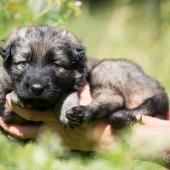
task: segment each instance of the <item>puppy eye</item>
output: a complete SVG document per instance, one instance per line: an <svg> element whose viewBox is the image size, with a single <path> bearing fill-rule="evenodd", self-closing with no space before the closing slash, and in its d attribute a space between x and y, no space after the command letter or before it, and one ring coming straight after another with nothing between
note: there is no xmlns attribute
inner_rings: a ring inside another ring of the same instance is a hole
<svg viewBox="0 0 170 170"><path fill-rule="evenodd" d="M57 63L53 62L54 63L49 64L57 68L60 68L62 66Z"/></svg>
<svg viewBox="0 0 170 170"><path fill-rule="evenodd" d="M28 66L29 62L28 64L28 61L20 61L15 63L16 65L20 65L25 67Z"/></svg>
<svg viewBox="0 0 170 170"><path fill-rule="evenodd" d="M24 66L28 66L28 62L25 61L25 62L20 63Z"/></svg>

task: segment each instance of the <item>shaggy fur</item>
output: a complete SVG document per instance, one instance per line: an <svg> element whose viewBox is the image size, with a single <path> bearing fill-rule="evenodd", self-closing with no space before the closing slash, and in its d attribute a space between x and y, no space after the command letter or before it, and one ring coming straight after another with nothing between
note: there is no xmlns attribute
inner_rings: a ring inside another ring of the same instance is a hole
<svg viewBox="0 0 170 170"><path fill-rule="evenodd" d="M2 102L0 105L0 112L4 115L6 122L11 123L23 123L18 119L13 118L18 116L10 113L4 110L5 95L10 91L15 90L18 98L16 102L20 105L29 106L42 110L54 108L58 101L62 98L67 94L73 91L78 91L80 87L84 84L86 80L87 70L85 66L85 49L80 40L66 30L62 29L45 26L37 26L33 27L27 27L21 28L15 31L8 39L0 51L3 58L3 68L1 65L2 71L1 70L0 85L0 101ZM15 103L16 101L16 95L15 97Z"/></svg>
<svg viewBox="0 0 170 170"><path fill-rule="evenodd" d="M165 118L168 110L168 101L167 96L163 89L158 82L144 73L138 65L130 61L124 60L107 60L99 62L91 59L86 60L85 49L78 38L64 29L60 29L46 26L33 26L17 29L10 37L1 49L0 52L4 60L0 80L0 109L1 113L5 118L7 123L27 123L13 113L4 110L5 95L12 90L16 91L17 101L15 97L15 102L21 105L32 107L43 110L56 108L57 117L64 126L74 127L86 122L90 122L102 118L106 118L108 122L112 124L113 127L119 128L136 121L135 116L137 113ZM78 100L77 93L86 81L88 79L91 89L93 100L88 106L78 106Z"/></svg>
<svg viewBox="0 0 170 170"><path fill-rule="evenodd" d="M135 115L140 114L144 114L165 119L166 119L168 111L168 98L164 90L158 82L149 76L145 74L139 66L132 62L127 60L103 60L92 69L89 74L89 80L91 92L93 99L89 105L85 106L77 106L67 111L67 118L72 126L80 125L83 122L89 122L105 117L109 123L111 123L114 128L120 128L132 123L136 121Z"/></svg>

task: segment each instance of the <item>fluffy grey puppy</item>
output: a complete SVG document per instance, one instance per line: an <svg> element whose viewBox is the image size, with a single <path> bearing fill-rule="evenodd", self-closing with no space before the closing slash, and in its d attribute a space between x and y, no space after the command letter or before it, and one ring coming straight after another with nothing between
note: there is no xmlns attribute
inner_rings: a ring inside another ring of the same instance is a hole
<svg viewBox="0 0 170 170"><path fill-rule="evenodd" d="M89 73L89 80L91 92L93 99L89 105L85 106L78 106L71 109L67 111L66 117L69 119L69 123L75 125L79 124L82 122L90 122L102 118L106 118L108 122L112 124L112 126L116 128L120 128L132 123L136 121L136 114L143 114L161 118L166 119L169 107L168 104L168 98L163 88L160 83L144 73L140 67L136 64L131 61L127 60L122 60L104 60L95 65Z"/></svg>
<svg viewBox="0 0 170 170"><path fill-rule="evenodd" d="M13 100L20 105L29 106L42 110L55 108L59 121L65 126L74 127L86 122L90 122L102 118L106 118L109 123L114 127L119 128L136 121L135 116L137 113L165 118L168 111L168 99L166 94L158 82L145 74L135 63L125 60L107 60L99 62L91 59L86 59L85 49L79 39L69 32L64 29L55 28L46 26L31 26L18 29L13 33L0 50L0 53L3 59L3 65L0 80L0 112L5 118L6 122L11 123L31 123L24 120L15 114L4 109L5 95L14 89L16 95ZM93 100L88 106L79 106L77 94L85 83L87 80L90 85Z"/></svg>
<svg viewBox="0 0 170 170"><path fill-rule="evenodd" d="M3 59L3 63L1 66L0 89L0 113L4 116L6 123L31 123L25 121L21 118L15 114L8 111L4 108L5 97L7 93L14 90L16 94L12 99L15 102L21 106L30 107L30 106L36 108L40 110L52 109L59 106L58 104L60 100L70 93L75 91L79 91L82 85L86 82L87 70L85 66L85 48L81 43L79 39L65 29L56 28L45 26L32 26L30 27L20 28L12 33L12 34L1 48L0 53Z"/></svg>

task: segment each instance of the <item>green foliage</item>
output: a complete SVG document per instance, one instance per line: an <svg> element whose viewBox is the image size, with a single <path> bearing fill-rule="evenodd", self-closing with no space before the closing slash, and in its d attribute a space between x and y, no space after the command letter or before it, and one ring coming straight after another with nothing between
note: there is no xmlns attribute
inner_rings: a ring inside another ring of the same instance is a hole
<svg viewBox="0 0 170 170"><path fill-rule="evenodd" d="M134 160L132 153L126 144L121 142L114 143L109 151L97 154L93 156L84 156L80 154L70 153L61 147L59 138L49 133L46 133L41 137L37 143L30 143L25 145L21 145L14 143L9 142L8 140L1 135L0 138L0 148L1 152L0 157L0 169L3 170L104 170L119 170L124 169L128 170L142 169L140 170L146 169L155 170L153 169L163 170L164 168L156 164L137 160Z"/></svg>
<svg viewBox="0 0 170 170"><path fill-rule="evenodd" d="M70 29L83 39L87 47L88 55L100 58L126 58L131 59L142 65L149 74L153 75L161 81L170 94L170 87L169 68L170 62L169 58L170 52L170 34L169 30L170 14L170 1L166 0L165 1L153 0L114 0L111 6L104 5L105 9L102 10L103 6L98 7L96 3L100 0L91 0L92 8L90 12L85 8L82 15L75 19L73 16L78 16L81 12L79 7L74 0L0 0L0 39L2 39L15 27L33 24L40 24L61 25L65 23ZM99 153L93 157L75 156L65 151L60 145L60 139L50 134L44 134L37 143L30 143L26 145L20 145L9 141L0 134L0 170L113 170L119 170L124 169L128 170L149 169L163 169L162 167L153 163L135 160L132 152L127 144L120 142L115 142L109 152L103 153ZM102 1L102 4L107 3L107 1Z"/></svg>
<svg viewBox="0 0 170 170"><path fill-rule="evenodd" d="M126 135L122 136L121 140L115 140L107 151L105 150L97 152L94 154L84 154L84 152L70 152L65 148L62 147L60 143L60 138L51 133L47 132L42 135L37 142L29 143L25 145L21 145L17 143L13 143L3 136L0 136L0 148L1 152L0 159L0 170L61 170L120 170L136 170L140 169L143 170L148 169L153 170L157 169L158 170L165 170L165 168L157 164L149 162L139 160L134 154L129 144L129 139L130 133L126 131Z"/></svg>
<svg viewBox="0 0 170 170"><path fill-rule="evenodd" d="M170 30L170 1L168 0L160 1L162 0L113 0L112 5L107 6L107 1L103 1L101 2L106 4L103 6L96 6L98 5L97 1L101 1L101 0L95 0L96 4L94 3L93 7L90 11L85 9L79 17L70 21L66 23L68 27L80 37L81 37L84 43L87 47L87 51L89 56L96 57L100 59L111 58L125 58L130 59L136 62L141 65L148 74L153 76L159 80L163 85L166 89L169 95L170 93L170 80L169 76L170 70Z"/></svg>
<svg viewBox="0 0 170 170"><path fill-rule="evenodd" d="M27 0L29 1L21 0L0 0L0 12L1 10L0 19L0 26L1 24L0 34L1 36L5 35L14 28L17 27L25 25L36 24L41 24L60 25L62 24L71 17L77 15L79 15L81 11L80 12L79 4L77 3L73 0Z"/></svg>

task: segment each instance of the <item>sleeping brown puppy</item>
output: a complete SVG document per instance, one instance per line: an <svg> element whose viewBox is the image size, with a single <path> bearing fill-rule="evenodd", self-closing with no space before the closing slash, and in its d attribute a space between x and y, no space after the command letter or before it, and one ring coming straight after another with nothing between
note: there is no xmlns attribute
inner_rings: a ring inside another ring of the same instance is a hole
<svg viewBox="0 0 170 170"><path fill-rule="evenodd" d="M99 62L90 59L86 59L85 49L79 39L65 29L56 28L47 26L32 26L21 28L14 32L1 48L0 53L3 59L3 66L1 66L0 89L0 112L5 118L7 123L31 123L24 120L15 114L4 109L5 96L9 92L14 90L16 94L12 99L21 106L38 108L39 110L56 109L57 117L64 126L73 127L77 126L85 122L90 122L102 118L106 118L109 123L114 127L119 128L136 121L135 115L139 113L165 118L168 110L168 99L166 94L158 82L144 73L138 65L130 61L124 60L107 60ZM87 80L90 85L93 100L88 106L79 106L77 94Z"/></svg>

